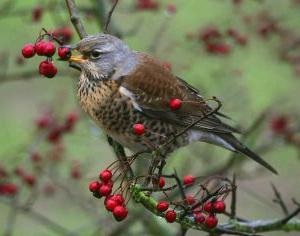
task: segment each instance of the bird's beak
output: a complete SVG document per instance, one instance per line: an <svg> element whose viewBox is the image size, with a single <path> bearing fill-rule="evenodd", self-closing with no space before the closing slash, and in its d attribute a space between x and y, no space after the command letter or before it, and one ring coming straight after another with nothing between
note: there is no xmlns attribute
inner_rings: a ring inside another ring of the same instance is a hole
<svg viewBox="0 0 300 236"><path fill-rule="evenodd" d="M81 63L85 61L87 59L82 55L73 55L69 58L69 62Z"/></svg>

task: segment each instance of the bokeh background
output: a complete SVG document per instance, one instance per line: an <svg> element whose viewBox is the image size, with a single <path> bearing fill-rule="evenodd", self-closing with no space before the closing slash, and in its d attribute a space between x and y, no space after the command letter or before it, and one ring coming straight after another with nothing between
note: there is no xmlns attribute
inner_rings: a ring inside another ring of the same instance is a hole
<svg viewBox="0 0 300 236"><path fill-rule="evenodd" d="M157 0L157 6L149 9L138 7L136 0L121 0L113 16L113 24L122 32L124 40L135 50L151 53L172 67L173 72L200 90L204 97L216 96L223 101L222 111L233 118L228 122L246 131L262 114L266 114L247 142L255 150L261 150L263 157L277 169L280 174L275 176L259 168L256 163L248 160L236 164L226 175L231 176L233 172L237 172L238 196L237 209L238 215L248 219L278 218L282 216L280 208L272 202L273 194L270 182L274 183L281 192L289 207L293 210L292 197L300 198L299 177L299 147L290 143L281 135L276 134L273 121L279 117L288 121L293 130L298 131L299 123L300 49L300 1L292 0L246 0L242 1L222 0ZM167 224L164 219L155 218L140 206L132 203L129 207L131 215L138 216L129 222L117 223L106 213L101 202L90 195L87 188L89 181L97 176L98 171L104 168L114 160L114 155L106 141L106 137L79 108L76 96L76 83L79 74L62 61L55 61L59 72L55 78L48 79L38 75L38 65L41 59L37 57L25 60L19 57L22 46L26 43L34 43L43 27L49 31L61 27L68 27L74 32L70 43L75 43L79 40L69 21L68 13L64 1L8 0L0 0L0 110L0 165L9 172L12 179L20 189L18 201L29 199L31 211L22 210L16 215L10 201L0 195L0 235L61 235L35 217L34 213L41 214L52 221L56 222L75 235L174 235L177 231L176 225ZM190 173L201 175L218 168L228 161L231 155L228 151L206 144L197 143L176 152L168 159L168 170L176 168L180 175ZM53 145L44 140L36 125L36 120L51 111L58 120L64 120L66 115L74 111L80 118L74 130L63 137L61 159L53 162L48 161L46 172L36 172L31 160L32 152L37 150L44 159L53 149ZM101 31L101 20L97 14L97 0L77 1L87 31L91 34ZM36 183L33 188L12 174L17 166L35 175ZM212 30L217 30L220 35L208 42L203 38ZM190 230L188 235L205 235L205 233ZM37 9L42 9L41 17L36 20ZM233 29L240 37L230 35L229 29ZM265 235L284 235L284 232L273 232ZM170 4L174 4L177 12L170 12ZM32 192L38 192L36 199L31 197ZM74 176L74 169L79 172L79 177ZM108 6L110 1L104 1Z"/></svg>

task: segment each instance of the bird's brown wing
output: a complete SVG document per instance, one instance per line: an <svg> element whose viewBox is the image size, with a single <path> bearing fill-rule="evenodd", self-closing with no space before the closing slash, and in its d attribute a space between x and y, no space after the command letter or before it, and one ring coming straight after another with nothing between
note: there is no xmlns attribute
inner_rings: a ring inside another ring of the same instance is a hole
<svg viewBox="0 0 300 236"><path fill-rule="evenodd" d="M172 122L182 126L186 126L198 120L203 114L211 111L212 109L204 100L199 93L199 91L181 79L176 77L153 58L143 55L141 58L138 68L132 73L120 79L120 87L122 92L131 97L136 108L148 116L157 118ZM194 125L195 128L207 130L214 132L224 133L239 132L235 129L225 124L215 115L211 115ZM171 98L177 98L183 101L181 108L173 112L168 105Z"/></svg>

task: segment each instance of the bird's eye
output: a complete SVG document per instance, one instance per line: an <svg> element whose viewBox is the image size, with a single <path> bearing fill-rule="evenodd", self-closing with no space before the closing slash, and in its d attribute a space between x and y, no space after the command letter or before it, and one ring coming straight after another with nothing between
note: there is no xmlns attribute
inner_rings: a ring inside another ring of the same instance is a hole
<svg viewBox="0 0 300 236"><path fill-rule="evenodd" d="M91 59L96 59L100 58L102 53L99 49L94 49L96 50L91 51L90 56Z"/></svg>

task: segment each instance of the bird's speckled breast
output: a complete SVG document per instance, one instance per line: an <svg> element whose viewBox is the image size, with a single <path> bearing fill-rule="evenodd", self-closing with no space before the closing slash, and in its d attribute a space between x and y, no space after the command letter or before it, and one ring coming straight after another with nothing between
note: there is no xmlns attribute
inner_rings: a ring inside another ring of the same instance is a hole
<svg viewBox="0 0 300 236"><path fill-rule="evenodd" d="M146 148L152 148L163 143L175 133L179 131L176 127L163 121L144 116L144 115L135 109L130 99L119 92L119 84L114 80L103 80L98 82L84 81L81 80L78 85L78 95L81 105L85 112L89 114L94 121L111 137L123 145L134 151L144 150ZM142 136L138 136L133 133L133 125L137 123L142 123L146 126L146 131ZM187 145L185 138L181 137L185 140L177 140L182 144L174 143L174 147L170 147L170 152L177 146Z"/></svg>

